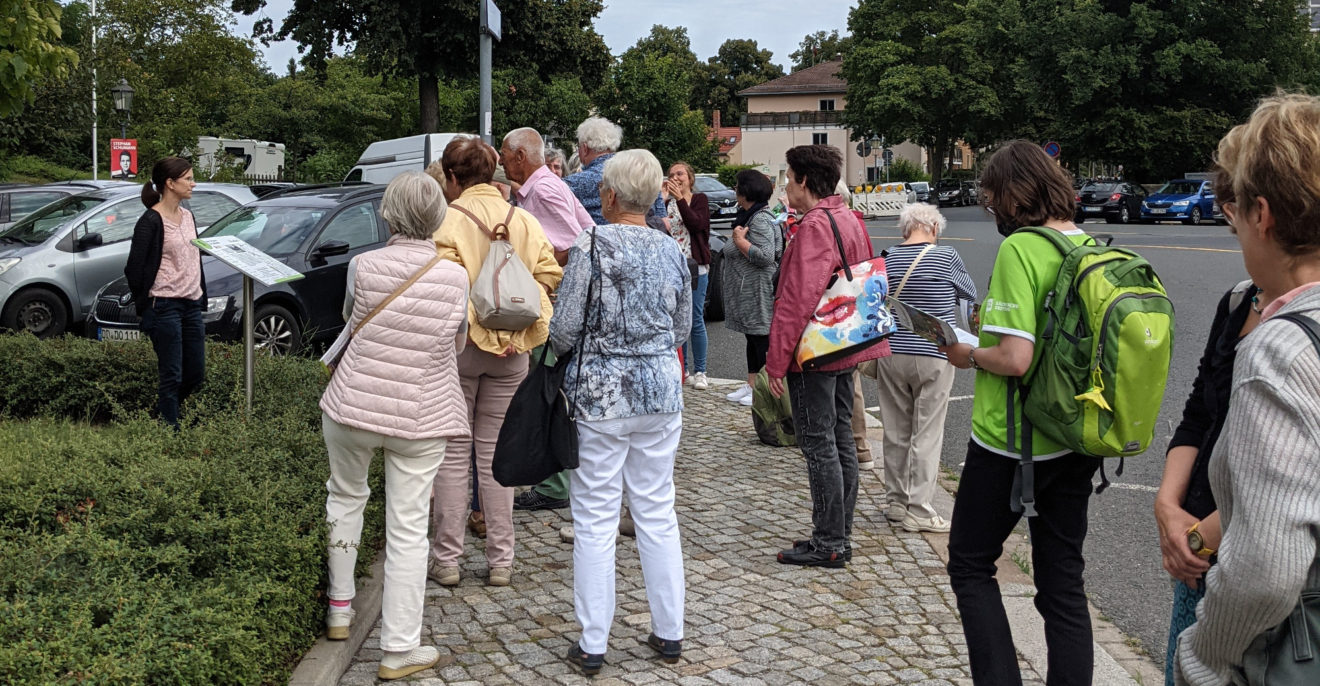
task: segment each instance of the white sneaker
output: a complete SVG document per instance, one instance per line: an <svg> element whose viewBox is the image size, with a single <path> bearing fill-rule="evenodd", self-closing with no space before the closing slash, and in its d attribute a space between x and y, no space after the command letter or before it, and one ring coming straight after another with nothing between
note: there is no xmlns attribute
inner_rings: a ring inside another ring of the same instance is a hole
<svg viewBox="0 0 1320 686"><path fill-rule="evenodd" d="M382 680L389 680L398 679L432 667L439 661L439 650L433 646L420 646L407 652L385 652L378 670L378 678Z"/></svg>
<svg viewBox="0 0 1320 686"><path fill-rule="evenodd" d="M749 407L753 406L754 402L754 397L751 393L742 397L738 402L738 404L745 407Z"/></svg>
<svg viewBox="0 0 1320 686"><path fill-rule="evenodd" d="M887 507L886 517L891 522L896 523L900 523L907 518L907 510L906 506L896 503L890 502Z"/></svg>
<svg viewBox="0 0 1320 686"><path fill-rule="evenodd" d="M949 522L939 515L936 515L930 518L922 518L908 513L901 523L902 528L909 532L917 532L946 533L950 531L951 526Z"/></svg>
<svg viewBox="0 0 1320 686"><path fill-rule="evenodd" d="M706 373L702 372L693 373L693 387L698 390L707 390L710 385Z"/></svg>
<svg viewBox="0 0 1320 686"><path fill-rule="evenodd" d="M332 607L328 610L326 619L327 633L327 639L338 641L348 639L352 622L355 616L355 611L351 607L342 609Z"/></svg>
<svg viewBox="0 0 1320 686"><path fill-rule="evenodd" d="M750 385L744 384L733 392L726 395L726 399L731 402L740 402L745 397L751 397L753 394L753 390Z"/></svg>

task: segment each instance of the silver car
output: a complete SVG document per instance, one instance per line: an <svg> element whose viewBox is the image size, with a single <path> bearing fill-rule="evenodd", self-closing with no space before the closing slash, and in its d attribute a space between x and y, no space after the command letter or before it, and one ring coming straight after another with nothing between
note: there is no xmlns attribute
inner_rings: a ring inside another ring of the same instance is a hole
<svg viewBox="0 0 1320 686"><path fill-rule="evenodd" d="M73 322L84 322L99 289L123 274L135 225L145 209L140 198L141 185L117 186L74 195L52 202L0 233L0 326L12 330L26 330L41 338L61 335ZM243 185L201 183L193 190L193 198L184 205L192 211L199 231L234 209L257 198Z"/></svg>
<svg viewBox="0 0 1320 686"><path fill-rule="evenodd" d="M39 185L17 184L0 184L0 232L7 230L11 226L47 204L73 195L99 189L129 184L123 181L106 181L79 180Z"/></svg>

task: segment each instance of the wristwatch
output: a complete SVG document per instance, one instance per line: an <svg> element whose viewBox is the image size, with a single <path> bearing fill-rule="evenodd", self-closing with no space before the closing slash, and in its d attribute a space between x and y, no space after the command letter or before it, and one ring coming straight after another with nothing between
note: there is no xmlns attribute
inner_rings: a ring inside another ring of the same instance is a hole
<svg viewBox="0 0 1320 686"><path fill-rule="evenodd" d="M1186 534L1189 547L1193 553L1199 557L1208 558L1215 554L1216 551L1205 546L1204 536L1198 530L1200 522L1197 522L1190 527Z"/></svg>
<svg viewBox="0 0 1320 686"><path fill-rule="evenodd" d="M971 368L975 370L980 370L981 368L979 364L975 361L974 354L977 349L972 347L968 354L968 360Z"/></svg>

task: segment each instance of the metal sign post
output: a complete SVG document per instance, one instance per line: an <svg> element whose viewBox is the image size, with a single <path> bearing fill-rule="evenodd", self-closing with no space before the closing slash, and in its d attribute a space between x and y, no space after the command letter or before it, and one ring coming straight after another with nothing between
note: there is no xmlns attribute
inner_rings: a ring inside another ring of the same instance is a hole
<svg viewBox="0 0 1320 686"><path fill-rule="evenodd" d="M492 97L491 93L493 41L501 39L501 14L493 0L482 0L480 11L479 58L479 130L482 140L488 144L492 144Z"/></svg>
<svg viewBox="0 0 1320 686"><path fill-rule="evenodd" d="M254 393L255 335L254 280L268 286L301 279L305 276L235 236L219 236L195 239L192 243L203 251L243 274L244 378L245 405L247 413L251 415Z"/></svg>

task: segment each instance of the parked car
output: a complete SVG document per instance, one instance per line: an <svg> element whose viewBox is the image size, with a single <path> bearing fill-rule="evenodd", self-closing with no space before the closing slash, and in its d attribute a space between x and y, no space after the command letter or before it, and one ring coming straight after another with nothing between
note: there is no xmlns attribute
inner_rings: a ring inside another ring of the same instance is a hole
<svg viewBox="0 0 1320 686"><path fill-rule="evenodd" d="M122 181L71 181L40 185L33 185L17 183L7 184L0 184L0 233L14 224L47 204L69 196L93 190L127 184Z"/></svg>
<svg viewBox="0 0 1320 686"><path fill-rule="evenodd" d="M292 189L254 202L218 220L202 236L237 236L304 275L303 279L268 287L254 283L255 337L256 347L278 354L296 353L309 343L334 339L345 324L342 315L349 260L355 255L384 246L389 230L379 208L385 185L348 185ZM208 337L223 341L238 341L243 336L242 275L209 255L203 258L208 300L203 317ZM139 339L139 316L125 279L121 278L107 285L95 298L96 306L88 320L87 335L103 340Z"/></svg>
<svg viewBox="0 0 1320 686"><path fill-rule="evenodd" d="M980 204L980 193L979 182L972 180L962 182L962 189L968 205Z"/></svg>
<svg viewBox="0 0 1320 686"><path fill-rule="evenodd" d="M908 182L907 185L912 192L914 198L913 202L933 202L931 190L930 186L928 182Z"/></svg>
<svg viewBox="0 0 1320 686"><path fill-rule="evenodd" d="M695 192L705 193L708 199L710 211L710 218L712 227L720 224L724 228L732 228L732 222L739 209L736 200L736 192L725 185L712 175L698 175L695 179Z"/></svg>
<svg viewBox="0 0 1320 686"><path fill-rule="evenodd" d="M1210 180L1180 179L1168 182L1158 191L1147 198L1141 205L1141 219L1145 222L1154 222L1172 220L1180 220L1187 224L1199 224L1203 218L1214 217L1214 194Z"/></svg>
<svg viewBox="0 0 1320 686"><path fill-rule="evenodd" d="M1117 181L1092 181L1078 190L1075 223L1082 223L1087 219L1104 219L1109 223L1117 223L1126 224L1141 215L1142 201L1147 197L1147 193L1139 184Z"/></svg>
<svg viewBox="0 0 1320 686"><path fill-rule="evenodd" d="M26 330L42 338L63 334L72 323L83 322L102 286L123 275L135 224L145 210L140 198L141 186L134 184L118 184L99 190L70 195L42 207L0 235L0 326L13 330ZM199 183L185 206L192 210L199 231L239 206L257 199L245 185Z"/></svg>
<svg viewBox="0 0 1320 686"><path fill-rule="evenodd" d="M937 199L937 203L940 207L949 206L964 206L973 204L967 189L959 180L946 178L939 181L936 185L934 192Z"/></svg>

